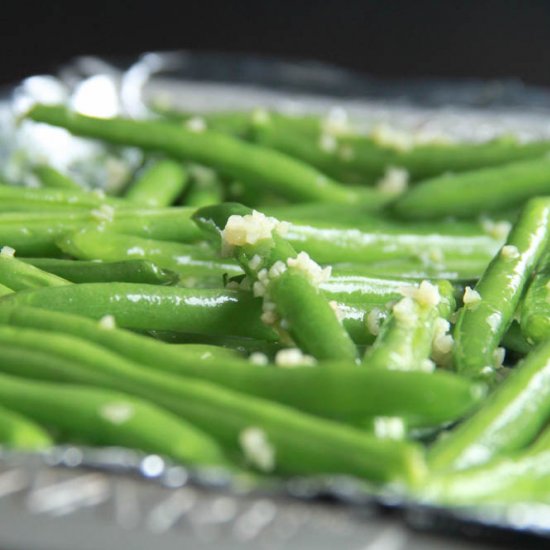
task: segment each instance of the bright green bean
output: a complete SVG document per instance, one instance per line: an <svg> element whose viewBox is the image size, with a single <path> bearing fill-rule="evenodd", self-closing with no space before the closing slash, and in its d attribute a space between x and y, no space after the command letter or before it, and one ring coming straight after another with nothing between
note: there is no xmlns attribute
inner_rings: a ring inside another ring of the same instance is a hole
<svg viewBox="0 0 550 550"><path fill-rule="evenodd" d="M233 254L249 278L255 294L263 297L263 321L289 333L302 349L318 359L330 359L355 360L358 354L354 344L328 300L320 291L314 277L320 277L321 268L309 259L306 268L302 267L292 246L277 233L277 229L272 229L269 235L252 242L245 242L240 245L229 241L233 249ZM214 224L216 233L230 232L232 221L242 225L251 224L254 232L256 224L271 223L266 217L238 204L227 204L202 208L195 213L194 218L201 228L205 228L208 235L212 230ZM272 315L279 315L279 322L276 326L277 319L265 319ZM271 304L275 306L274 310L266 308Z"/></svg>
<svg viewBox="0 0 550 550"><path fill-rule="evenodd" d="M234 262L220 259L207 247L202 247L170 242L165 242L114 233L91 226L76 232L68 234L58 241L59 248L75 258L87 260L120 261L139 258L153 262L162 268L172 270L180 275L183 283L187 286L209 286L220 287L223 283L223 274L233 276L242 274L241 268Z"/></svg>
<svg viewBox="0 0 550 550"><path fill-rule="evenodd" d="M546 199L534 199L525 206L519 219L509 236L506 244L494 258L474 289L477 294L466 303L459 316L455 329L454 361L456 370L468 376L493 378L495 370L495 351L511 323L528 280L545 249L549 239L550 201Z"/></svg>
<svg viewBox="0 0 550 550"><path fill-rule="evenodd" d="M414 444L398 441L381 440L350 427L313 417L284 406L218 387L203 381L180 378L142 368L81 339L36 331L0 327L0 347L3 359L0 370L20 376L98 386L125 392L148 400L169 410L210 434L228 449L237 450L240 444L245 452L262 470L291 474L320 473L345 473L375 480L400 480L412 482L424 474L423 457L419 448ZM260 461L247 441L250 433L267 441L262 447L267 450Z"/></svg>
<svg viewBox="0 0 550 550"><path fill-rule="evenodd" d="M47 188L56 188L70 190L82 190L82 187L76 182L65 174L62 173L50 166L42 164L43 165L38 165L33 168L33 172L43 186Z"/></svg>
<svg viewBox="0 0 550 550"><path fill-rule="evenodd" d="M188 174L182 164L168 159L164 159L156 162L147 167L133 183L125 195L126 199L141 205L152 208L171 206L183 192L188 182Z"/></svg>
<svg viewBox="0 0 550 550"><path fill-rule="evenodd" d="M62 286L70 284L69 281L58 276L21 261L5 252L6 248L0 249L0 283L15 291L36 288Z"/></svg>
<svg viewBox="0 0 550 550"><path fill-rule="evenodd" d="M525 450L514 453L509 456L501 457L482 465L462 471L447 473L441 473L431 476L419 491L421 497L442 504L447 504L455 506L492 503L535 502L540 501L547 502L550 495L550 430L547 428L532 446Z"/></svg>
<svg viewBox="0 0 550 550"><path fill-rule="evenodd" d="M46 207L50 205L56 207L77 208L81 207L90 208L95 208L105 205L121 208L130 207L131 204L116 198L106 197L102 191L88 191L81 189L43 188L33 188L0 184L0 198L1 202L8 201L27 201L31 207L34 204L43 203Z"/></svg>
<svg viewBox="0 0 550 550"><path fill-rule="evenodd" d="M0 297L13 293L13 290L10 288L0 283Z"/></svg>
<svg viewBox="0 0 550 550"><path fill-rule="evenodd" d="M521 329L523 334L530 342L538 343L547 340L550 334L550 252L547 251L541 260L534 277L530 283L521 306Z"/></svg>
<svg viewBox="0 0 550 550"><path fill-rule="evenodd" d="M129 260L114 262L86 261L79 261L62 259L40 258L22 258L21 261L63 278L74 283L113 282L123 282L168 285L176 284L180 278L175 272L162 268L147 260Z"/></svg>
<svg viewBox="0 0 550 550"><path fill-rule="evenodd" d="M446 320L455 309L455 304L452 286L445 280L436 285L432 285L426 282L422 282L419 288L411 291L412 296L406 296L394 305L391 312L382 324L380 331L372 347L368 349L363 359L363 363L370 367L381 368L393 370L426 370L431 371L435 368L435 364L430 358L432 351L432 343L436 334L438 319Z"/></svg>
<svg viewBox="0 0 550 550"><path fill-rule="evenodd" d="M101 139L112 143L140 147L146 150L158 151L179 159L209 166L253 188L264 188L272 190L292 200L301 201L352 203L358 201L358 193L339 185L312 167L272 150L248 143L214 131L196 131L168 123L156 121L141 121L121 119L99 119L77 114L59 106L35 105L27 115L29 119L62 127L77 135Z"/></svg>
<svg viewBox="0 0 550 550"><path fill-rule="evenodd" d="M412 180L437 176L449 172L461 172L491 166L496 166L519 160L537 158L550 151L550 141L541 141L521 144L511 138L500 138L482 143L446 143L414 144L414 135L410 136L411 146L400 149L378 142L376 136L357 134L349 131L340 135L324 130L321 123L317 128L301 128L297 125L292 126L279 118L272 117L254 125L254 138L264 146L271 147L310 164L332 176L346 181L359 182L372 182L383 176L388 167L401 167L407 170Z"/></svg>
<svg viewBox="0 0 550 550"><path fill-rule="evenodd" d="M296 250L306 252L318 262L331 264L340 262L365 264L379 261L413 259L420 260L428 264L445 264L458 260L488 262L497 250L501 241L478 230L474 232L469 228L461 235L452 230L446 231L444 227L437 228L433 227L429 233L424 227L419 230L396 227L391 230L384 226L367 230L332 227L321 227L317 225L291 225L285 237Z"/></svg>
<svg viewBox="0 0 550 550"><path fill-rule="evenodd" d="M202 207L223 202L224 198L224 190L222 181L214 171L205 167L197 165L191 165L188 169L191 181L190 188L186 194L184 202L186 206L197 207Z"/></svg>
<svg viewBox="0 0 550 550"><path fill-rule="evenodd" d="M174 415L148 402L130 395L110 390L39 381L32 381L2 374L0 378L0 403L56 431L63 441L96 445L129 447L151 453L159 453L186 464L201 465L227 465L227 461L218 445L210 436Z"/></svg>
<svg viewBox="0 0 550 550"><path fill-rule="evenodd" d="M19 413L4 407L0 407L0 446L4 447L26 450L41 450L49 447L53 445L52 440L46 431L37 424Z"/></svg>
<svg viewBox="0 0 550 550"><path fill-rule="evenodd" d="M227 350L210 346L201 349L199 358L189 350L189 344L175 347L120 329L105 329L92 320L62 313L23 307L12 309L0 307L0 321L16 327L31 328L81 337L151 369L187 377L202 379L237 391L280 402L319 416L350 421L370 415L396 416L404 414L425 424L436 424L458 418L471 409L483 395L482 388L452 374L441 371L434 374L393 372L375 369L360 369L345 363L324 363L322 368L306 367L289 369L268 367L262 368L226 355ZM204 349L216 359L204 357Z"/></svg>
<svg viewBox="0 0 550 550"><path fill-rule="evenodd" d="M491 393L477 412L445 437L436 442L429 452L430 465L438 470L464 469L488 462L493 458L523 449L532 442L540 430L550 420L550 342L546 342L535 349L521 362L510 373Z"/></svg>
<svg viewBox="0 0 550 550"><path fill-rule="evenodd" d="M106 315L113 315L120 326L142 330L168 330L211 335L232 335L249 337L272 341L276 339L276 333L260 321L261 302L247 293L238 291L201 289L201 290L128 283L87 283L62 287L43 288L39 290L25 291L3 297L2 302L10 300L14 303L29 305L57 311L71 312L98 319Z"/></svg>
<svg viewBox="0 0 550 550"><path fill-rule="evenodd" d="M486 212L493 212L503 209L517 207L533 197L550 193L550 158L540 158L462 173L445 175L421 182L399 198L393 206L393 211L404 219L426 219L450 216L471 218Z"/></svg>
<svg viewBox="0 0 550 550"><path fill-rule="evenodd" d="M200 232L190 218L193 210L186 208L173 208L152 210L132 209L111 211L98 209L76 212L72 210L62 215L49 212L18 213L0 213L0 245L8 245L16 249L19 256L60 256L60 251L56 244L57 240L67 233L72 232L88 224L100 225L125 234L166 241L193 242L200 236Z"/></svg>
<svg viewBox="0 0 550 550"><path fill-rule="evenodd" d="M387 278L401 278L405 280L448 280L457 283L469 282L477 280L485 270L490 260L481 258L446 258L444 263L435 262L427 257L417 258L395 259L364 264L344 263L338 263L332 264L334 277L347 276L357 276Z"/></svg>

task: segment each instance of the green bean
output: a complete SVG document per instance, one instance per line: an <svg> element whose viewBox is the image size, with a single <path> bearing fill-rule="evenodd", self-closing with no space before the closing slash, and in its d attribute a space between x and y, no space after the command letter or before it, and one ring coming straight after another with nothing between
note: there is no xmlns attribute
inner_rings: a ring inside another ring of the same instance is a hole
<svg viewBox="0 0 550 550"><path fill-rule="evenodd" d="M156 115L160 115L162 119L180 125L188 125L190 120L200 120L210 128L239 137L245 137L250 133L251 117L248 112L243 112L229 111L200 113L186 112L170 108L163 105L156 105L152 104L148 106Z"/></svg>
<svg viewBox="0 0 550 550"><path fill-rule="evenodd" d="M5 252L5 248L0 249L0 283L15 291L37 288L61 286L70 284L71 283L67 280L19 260L8 253Z"/></svg>
<svg viewBox="0 0 550 550"><path fill-rule="evenodd" d="M91 207L83 205L68 205L64 203L57 203L34 200L23 199L10 199L6 200L2 199L0 202L0 215L16 213L24 213L32 215L48 213L50 215L64 215L68 213L85 213L89 211Z"/></svg>
<svg viewBox="0 0 550 550"><path fill-rule="evenodd" d="M305 352L310 354L315 358L324 360L329 359L354 360L357 356L357 350L354 343L353 335L349 333L347 328L339 318L339 312L337 303L334 309L325 296L311 284L310 280L297 269L289 267L285 272L270 281L269 286L270 297L276 305L276 311L280 315L282 328L288 331L292 337Z"/></svg>
<svg viewBox="0 0 550 550"><path fill-rule="evenodd" d="M79 337L85 336L95 343L138 362L143 363L145 356L148 364L153 365L160 370L171 372L186 374L185 366L189 364L194 368L198 363L239 358L240 354L234 350L213 345L197 344L185 344L177 346L162 343L151 338L109 325L106 326L91 319L77 315L26 307L18 307L14 309L3 307L0 310L0 322L7 323L19 326L69 334ZM112 325L117 325L114 319Z"/></svg>
<svg viewBox="0 0 550 550"><path fill-rule="evenodd" d="M500 138L482 143L447 143L413 144L414 135L406 136L411 142L410 146L399 149L379 142L376 136L359 134L347 132L340 134L324 130L322 127L315 129L302 129L297 126L291 127L283 121L273 117L254 126L254 138L264 146L273 148L310 164L339 179L360 182L371 182L383 176L388 167L397 166L402 167L408 171L412 180L417 180L440 175L449 172L461 172L491 166L496 166L519 160L537 158L550 151L550 141L540 141L521 144L509 138Z"/></svg>
<svg viewBox="0 0 550 550"><path fill-rule="evenodd" d="M370 415L392 416L405 414L426 424L436 424L458 418L471 409L483 395L482 388L450 373L441 371L433 374L393 372L375 369L359 369L352 365L339 362L323 364L322 368L306 367L289 369L268 367L262 368L225 354L229 351L211 346L199 348L199 358L189 350L189 344L175 347L120 329L105 329L92 320L68 314L24 307L11 309L3 307L0 311L0 321L16 327L31 328L83 337L111 351L151 369L191 378L197 378L238 391L282 403L319 416L350 421ZM213 357L203 357L207 352Z"/></svg>
<svg viewBox="0 0 550 550"><path fill-rule="evenodd" d="M280 318L279 328L287 330L300 347L318 359L331 359L354 360L357 356L356 348L328 300L320 291L315 278L321 278L321 268L306 257L304 267L300 258L290 244L279 235L276 228L272 227L268 234L257 240L254 233L252 243L247 240L240 244L230 240L230 229L235 222L239 224L237 231L242 231L245 225L250 225L252 233L258 231L256 224L267 224L274 223L264 216L238 204L227 203L223 205L202 208L195 213L194 218L200 227L206 228L209 233L214 223L217 232L226 233L225 242L234 248L233 254L253 284L254 294L264 298L262 319L268 324L275 324L275 320L266 320L266 315L277 314ZM266 308L271 303L275 305L275 311Z"/></svg>
<svg viewBox="0 0 550 550"><path fill-rule="evenodd" d="M38 178L43 187L50 188L56 188L70 190L82 190L82 187L71 178L50 166L42 164L34 167L33 170L34 175Z"/></svg>
<svg viewBox="0 0 550 550"><path fill-rule="evenodd" d="M20 213L0 214L0 244L15 248L19 256L60 256L60 251L55 242L66 233L75 231L87 224L98 224L124 234L169 241L194 242L200 234L199 230L190 219L193 210L185 208L172 208L170 209L147 210L105 211L99 210L76 212L72 211L62 216L55 213L40 213L24 214Z"/></svg>
<svg viewBox="0 0 550 550"><path fill-rule="evenodd" d="M520 143L506 136L502 136L492 140L480 143L429 144L415 146L410 151L402 153L393 165L402 166L407 169L414 181L435 176L449 172L464 172L486 167L504 165L508 163L528 159L535 159L550 151L550 142L542 140L525 143Z"/></svg>
<svg viewBox="0 0 550 550"><path fill-rule="evenodd" d="M546 342L530 352L491 393L477 412L431 448L429 455L431 466L437 470L454 469L463 469L487 462L494 457L505 455L524 448L531 443L540 430L550 420L550 343Z"/></svg>
<svg viewBox="0 0 550 550"><path fill-rule="evenodd" d="M133 183L125 195L126 199L141 205L153 208L169 206L175 202L178 197L182 194L188 182L188 175L182 164L168 159L164 159L153 163L145 169Z"/></svg>
<svg viewBox="0 0 550 550"><path fill-rule="evenodd" d="M66 253L76 258L87 260L120 261L139 258L153 262L162 268L172 270L180 275L184 284L221 287L224 273L230 276L242 275L242 271L236 263L225 260L221 260L209 249L177 243L160 241L119 234L97 228L92 226L73 233L67 234L58 241L58 246Z"/></svg>
<svg viewBox="0 0 550 550"><path fill-rule="evenodd" d="M244 337L240 337L223 335L205 335L168 331L161 331L153 330L141 332L141 334L148 336L158 342L182 347L189 344L198 345L207 345L222 350L228 350L238 354L242 357L247 357L255 352L259 352L269 357L274 357L277 352L283 347L278 341L267 341Z"/></svg>
<svg viewBox="0 0 550 550"><path fill-rule="evenodd" d="M547 503L550 492L550 432L547 428L537 440L527 449L504 457L498 458L487 463L467 470L430 476L425 485L419 489L420 496L431 501L456 506L489 503L534 502L542 500Z"/></svg>
<svg viewBox="0 0 550 550"><path fill-rule="evenodd" d="M63 441L96 445L129 447L151 453L159 453L186 464L201 465L227 465L227 461L218 445L210 436L174 415L148 402L124 393L80 386L28 380L2 374L0 378L0 403L57 432Z"/></svg>
<svg viewBox="0 0 550 550"><path fill-rule="evenodd" d="M100 259L106 262L121 262L125 259L138 256L154 262L163 268L179 273L185 286L221 288L224 275L234 276L242 274L241 268L230 259L220 259L208 250L181 244L162 242L99 231L95 228L87 228L77 232L66 235L59 243L62 250L74 257L84 259ZM351 266L350 270L340 270L326 282L320 285L321 290L329 299L343 302L349 304L383 304L398 297L400 287L405 286L408 281L356 275L352 274L361 269L357 266ZM75 268L81 263L102 271L102 263L94 262L74 262ZM76 282L100 282L100 280L80 280ZM109 263L104 263L109 274ZM140 282L121 280L121 282ZM56 265L61 261L53 260Z"/></svg>
<svg viewBox="0 0 550 550"><path fill-rule="evenodd" d="M10 288L0 283L0 297L13 293L13 290Z"/></svg>
<svg viewBox="0 0 550 550"><path fill-rule="evenodd" d="M421 258L410 258L379 261L366 264L340 263L332 264L335 277L346 276L355 276L393 278L401 278L405 280L448 280L457 283L471 282L479 278L486 268L490 259L476 258L446 258L444 263L436 262L430 259L428 255Z"/></svg>
<svg viewBox="0 0 550 550"><path fill-rule="evenodd" d="M0 183L0 198L1 202L8 201L28 202L30 206L42 204L46 207L50 206L72 208L96 208L103 205L107 205L119 208L124 208L131 205L120 199L106 197L103 192L97 191L73 190L58 188L36 188L6 185Z"/></svg>
<svg viewBox="0 0 550 550"><path fill-rule="evenodd" d="M79 339L44 332L0 327L0 335L2 358L0 370L20 376L98 386L129 393L152 402L172 412L213 436L228 449L237 450L240 443L246 455L262 469L288 474L323 473L344 473L361 476L374 480L394 480L413 481L424 474L422 452L414 444L397 441L381 440L352 428L308 415L278 404L221 388L203 381L180 378L150 371ZM250 439L260 439L260 450Z"/></svg>
<svg viewBox="0 0 550 550"><path fill-rule="evenodd" d="M188 124L191 119L201 119L210 128L239 137L248 139L252 138L252 131L254 126L274 119L291 128L299 129L306 132L314 132L319 129L321 120L317 115L301 115L287 114L275 111L267 111L263 109L257 109L250 111L213 111L197 113L183 111L162 106L150 106L154 113L166 119L179 124Z"/></svg>
<svg viewBox="0 0 550 550"><path fill-rule="evenodd" d="M82 284L20 292L1 298L6 301L60 311L71 312L98 319L106 315L113 315L120 326L142 330L171 330L202 334L212 334L244 336L272 341L276 339L276 333L260 321L261 302L247 293L238 291L201 289L201 290L128 283L86 283Z"/></svg>
<svg viewBox="0 0 550 550"><path fill-rule="evenodd" d="M77 135L101 139L111 143L140 147L146 150L158 151L179 159L203 164L254 188L266 188L292 200L301 201L352 203L358 201L358 193L339 185L313 168L278 152L242 141L214 131L197 131L158 121L140 121L120 119L99 119L73 113L63 107L36 105L27 115L29 119L62 127Z"/></svg>
<svg viewBox="0 0 550 550"><path fill-rule="evenodd" d="M509 236L506 244L491 262L475 288L474 299L469 301L461 311L455 329L454 361L456 369L467 376L493 378L495 371L495 351L511 323L527 282L546 247L549 239L550 201L546 199L534 199L527 204Z"/></svg>
<svg viewBox="0 0 550 550"><path fill-rule="evenodd" d="M115 282L123 282L168 285L176 284L180 278L175 272L162 268L147 260L129 260L114 262L88 261L78 261L62 259L40 258L21 258L21 261L63 278L74 283Z"/></svg>
<svg viewBox="0 0 550 550"><path fill-rule="evenodd" d="M550 253L548 250L541 260L536 272L532 280L529 285L522 304L520 320L522 333L532 343L538 343L547 340L550 333Z"/></svg>
<svg viewBox="0 0 550 550"><path fill-rule="evenodd" d="M432 371L436 366L430 358L432 351L432 343L436 334L438 319L446 320L455 309L455 304L452 286L446 281L442 281L436 286L423 281L417 289L411 289L411 297L407 295L394 305L391 312L382 324L380 331L372 347L369 348L363 359L363 363L371 367L398 370L425 370Z"/></svg>
<svg viewBox="0 0 550 550"><path fill-rule="evenodd" d="M109 262L65 260L54 258L21 258L21 261L68 280L74 283L101 283L106 282L129 283L140 283L162 285L172 285L177 283L179 278L177 274L167 269L163 269L149 260L127 260L119 262Z"/></svg>
<svg viewBox="0 0 550 550"><path fill-rule="evenodd" d="M253 136L254 141L264 146L276 150L314 166L332 177L351 183L372 183L374 179L371 159L363 147L361 156L356 156L357 148L349 138L319 131L315 132L298 130L285 123L272 118L270 120L255 125ZM377 157L390 157L375 146L374 150ZM383 166L387 166L386 159Z"/></svg>
<svg viewBox="0 0 550 550"><path fill-rule="evenodd" d="M222 181L214 171L205 167L197 165L192 165L188 168L191 181L190 188L186 194L184 202L187 206L198 207L208 206L213 204L217 204L223 202L224 196L224 190Z"/></svg>
<svg viewBox="0 0 550 550"><path fill-rule="evenodd" d="M22 415L16 412L0 406L0 446L5 446L11 448L27 450L40 450L50 447L53 443L49 435L41 427Z"/></svg>
<svg viewBox="0 0 550 550"><path fill-rule="evenodd" d="M285 237L296 250L306 252L318 262L331 264L341 262L362 264L390 260L416 259L428 263L444 265L449 262L466 260L470 261L488 262L499 247L500 240L479 231L475 232L469 229L462 234L457 234L451 230L447 231L441 226L438 231L434 226L429 233L424 227L419 230L398 228L391 230L385 228L368 230L321 227L317 225L291 225Z"/></svg>
<svg viewBox="0 0 550 550"><path fill-rule="evenodd" d="M107 314L114 314L121 326L139 330L161 330L211 335L250 337L270 341L276 340L276 332L261 322L261 301L244 292L216 289L193 289L124 283L86 283L67 287L58 287L58 292L49 293L44 289L20 292L2 299L18 303L62 311L79 313L98 319ZM370 310L368 305L340 304L336 305L343 318L344 326L356 343L361 344L369 343L372 339L365 324L365 317ZM154 314L151 310L151 304L155 304Z"/></svg>
<svg viewBox="0 0 550 550"><path fill-rule="evenodd" d="M450 174L423 181L400 197L393 206L393 211L404 219L426 219L450 216L471 218L485 212L492 212L505 208L517 207L532 197L550 192L550 158L541 158L456 174Z"/></svg>
<svg viewBox="0 0 550 550"><path fill-rule="evenodd" d="M352 267L349 273L334 270L329 279L318 286L325 295L329 299L348 304L355 304L384 305L401 298L401 290L405 287L410 287L417 282L413 279L396 279L377 277L371 277L367 275L355 275Z"/></svg>

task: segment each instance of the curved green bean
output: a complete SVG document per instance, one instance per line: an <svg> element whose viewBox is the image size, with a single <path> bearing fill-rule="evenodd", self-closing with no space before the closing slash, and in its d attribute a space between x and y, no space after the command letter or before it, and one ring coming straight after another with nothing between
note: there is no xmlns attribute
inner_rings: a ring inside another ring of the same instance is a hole
<svg viewBox="0 0 550 550"><path fill-rule="evenodd" d="M77 114L59 106L35 105L26 116L33 120L62 127L77 135L100 139L112 143L140 147L146 150L158 151L179 159L209 166L255 189L266 188L292 200L301 201L352 203L358 201L358 193L336 183L312 167L285 155L263 147L244 142L227 135L210 130L198 131L160 121L141 121L121 119L100 119Z"/></svg>
<svg viewBox="0 0 550 550"><path fill-rule="evenodd" d="M493 377L495 370L495 351L511 323L525 287L531 274L542 255L549 241L550 201L546 199L533 199L524 208L505 245L491 262L475 288L475 293L462 310L455 327L455 344L453 354L456 368L459 372L472 377Z"/></svg>
<svg viewBox="0 0 550 550"><path fill-rule="evenodd" d="M544 141L521 143L509 138L500 138L482 143L440 143L422 144L414 143L414 134L407 136L411 142L410 146L402 150L378 142L375 135L363 135L348 131L340 134L324 130L321 123L315 128L301 128L297 125L291 126L280 118L270 116L254 126L253 138L264 146L273 148L315 166L330 175L345 181L369 183L383 176L388 167L398 166L407 170L413 180L437 176L449 172L462 172L490 166L496 166L519 160L537 158L550 151L550 142Z"/></svg>
<svg viewBox="0 0 550 550"><path fill-rule="evenodd" d="M127 392L150 401L169 410L210 434L228 449L241 449L263 470L291 474L320 473L345 473L375 480L395 480L412 481L424 475L423 455L415 444L398 441L381 440L350 427L317 418L278 404L221 388L203 381L180 378L142 368L81 339L36 331L0 327L1 370L19 376L91 385ZM257 456L257 446L247 442L252 434L261 440L262 456Z"/></svg>
<svg viewBox="0 0 550 550"><path fill-rule="evenodd" d="M0 283L15 291L46 287L64 286L70 284L68 280L43 270L20 260L6 253L4 247L0 251Z"/></svg>
<svg viewBox="0 0 550 550"><path fill-rule="evenodd" d="M40 450L53 446L53 441L46 431L33 421L19 413L7 408L0 406L0 446L4 447L27 450Z"/></svg>
<svg viewBox="0 0 550 550"><path fill-rule="evenodd" d="M0 374L0 403L54 430L66 441L96 445L129 447L151 453L159 453L181 462L194 465L227 465L227 461L217 443L208 435L182 419L146 401L127 394L105 389L100 389L41 381L34 381Z"/></svg>
<svg viewBox="0 0 550 550"><path fill-rule="evenodd" d="M430 477L419 491L421 497L438 503L449 504L454 506L492 503L535 502L540 501L547 502L550 494L550 431L547 427L539 438L527 449L491 461L486 464L458 472L440 473Z"/></svg>
<svg viewBox="0 0 550 550"><path fill-rule="evenodd" d="M491 393L477 412L445 437L436 442L429 452L429 463L436 470L464 469L488 462L495 457L523 449L531 443L550 418L550 342L546 342L529 353Z"/></svg>
<svg viewBox="0 0 550 550"><path fill-rule="evenodd" d="M297 367L290 369L268 367L261 368L227 354L228 350L211 346L199 347L199 357L191 351L188 344L176 347L120 329L105 329L90 319L64 313L21 307L11 309L4 307L0 309L0 322L18 327L31 328L81 337L151 369L191 378L197 378L238 391L285 404L319 416L349 421L371 415L392 416L405 415L409 418L416 418L425 425L436 424L456 419L470 410L483 395L482 387L450 373L441 371L432 374L413 372L391 372L375 369L359 369L355 365L338 362L324 363L322 367ZM204 353L210 354L213 358L204 357Z"/></svg>
<svg viewBox="0 0 550 550"><path fill-rule="evenodd" d="M0 283L0 297L13 293L13 290L10 288Z"/></svg>

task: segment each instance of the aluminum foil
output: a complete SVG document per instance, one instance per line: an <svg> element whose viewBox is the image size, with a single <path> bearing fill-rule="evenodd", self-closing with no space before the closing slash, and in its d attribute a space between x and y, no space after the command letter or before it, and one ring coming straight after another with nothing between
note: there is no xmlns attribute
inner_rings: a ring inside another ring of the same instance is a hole
<svg viewBox="0 0 550 550"><path fill-rule="evenodd" d="M375 493L358 480L342 477L260 481L250 478L236 478L219 471L192 472L156 456L145 456L128 450L60 447L39 455L0 453L0 543L5 548L106 548L112 539L137 530L138 536L128 538L128 548L150 547L148 536L156 533L158 549L175 547L162 544L161 540L227 547L331 548L343 543L348 548L395 549L441 547L441 538L425 539L418 530L524 545L550 538L550 506L525 504L504 507L440 508L406 500L392 492ZM124 185L142 159L139 150L106 146L71 136L64 130L18 120L18 116L35 101L50 103L67 102L74 110L103 118L119 114L135 118L155 116L149 106L154 103L192 111L235 109L272 108L288 113L320 113L339 124L351 123L364 132L380 124L430 137L462 141L482 141L511 133L521 140L550 138L550 92L513 82L378 80L317 63L294 62L229 55L168 52L148 53L135 60L107 60L90 57L80 58L61 68L57 75L32 76L5 93L0 108L0 174L9 181L35 185L28 166L42 159L68 172L85 185L112 189ZM81 528L91 529L91 539L70 536L72 527L84 510L103 509L108 503L112 509L108 521L86 516ZM5 520L15 513L42 528L51 535L38 537L14 521ZM36 518L71 517L73 522L56 524L55 530ZM65 540L59 539L61 525L68 529ZM454 548L449 538L444 541L445 548ZM404 530L403 522L414 530ZM295 518L308 517L301 523Z"/></svg>

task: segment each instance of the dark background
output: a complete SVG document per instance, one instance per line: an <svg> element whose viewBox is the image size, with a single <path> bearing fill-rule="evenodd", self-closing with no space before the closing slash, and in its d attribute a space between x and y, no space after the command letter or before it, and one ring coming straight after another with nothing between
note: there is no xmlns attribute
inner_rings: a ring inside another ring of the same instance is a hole
<svg viewBox="0 0 550 550"><path fill-rule="evenodd" d="M441 76L498 78L516 77L528 82L550 86L550 0L494 1L350 0L311 0L288 2L281 0L201 1L165 3L160 1L136 2L113 0L108 3L43 1L39 3L3 2L0 11L0 83L10 83L29 74L52 71L59 64L78 54L136 54L142 51L177 48L247 52L324 60L380 76Z"/></svg>

